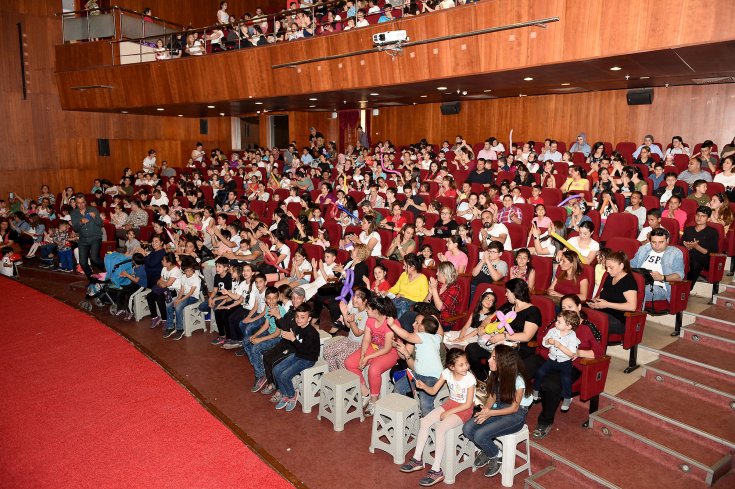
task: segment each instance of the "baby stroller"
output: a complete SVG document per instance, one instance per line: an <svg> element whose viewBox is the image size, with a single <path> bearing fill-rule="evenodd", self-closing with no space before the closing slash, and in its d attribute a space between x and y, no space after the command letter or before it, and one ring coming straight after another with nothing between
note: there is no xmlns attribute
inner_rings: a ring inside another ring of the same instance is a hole
<svg viewBox="0 0 735 489"><path fill-rule="evenodd" d="M113 252L106 255L104 261L107 272L104 281L98 281L95 283L90 283L87 287L85 299L80 302L80 307L88 311L92 311L93 306L100 307L104 307L110 304L110 314L115 316L118 312L117 297L117 291L119 291L131 283L129 279L120 276L122 270L132 274L132 259L121 253Z"/></svg>

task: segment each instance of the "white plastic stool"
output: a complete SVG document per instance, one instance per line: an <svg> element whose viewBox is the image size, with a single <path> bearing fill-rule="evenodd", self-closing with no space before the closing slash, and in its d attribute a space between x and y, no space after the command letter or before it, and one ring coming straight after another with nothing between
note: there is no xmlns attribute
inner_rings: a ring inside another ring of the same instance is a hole
<svg viewBox="0 0 735 489"><path fill-rule="evenodd" d="M393 392L394 392L394 387L390 380L390 369L381 374L381 387L379 395L380 399L381 398ZM369 387L369 378L368 374L370 366L368 364L368 368L363 369L363 377L367 386Z"/></svg>
<svg viewBox="0 0 735 489"><path fill-rule="evenodd" d="M138 291L131 296L129 306L134 315L135 321L138 322L143 318L150 315L151 313L150 309L147 302L146 296L151 293L151 289L143 289Z"/></svg>
<svg viewBox="0 0 735 489"><path fill-rule="evenodd" d="M299 392L298 400L302 403L302 413L310 413L313 407L319 405L319 400L322 383L322 376L328 372L328 364L320 358L315 365L302 371L293 380L294 385Z"/></svg>
<svg viewBox="0 0 735 489"><path fill-rule="evenodd" d="M320 357L323 357L323 353L325 344L334 338L326 331L319 329L318 330L318 331L320 339Z"/></svg>
<svg viewBox="0 0 735 489"><path fill-rule="evenodd" d="M360 422L364 421L364 415L362 405L362 397L359 377L355 374L344 369L339 369L322 375L322 385L320 395L318 419L321 420L323 416L333 422L334 431L343 431L345 423L359 418Z"/></svg>
<svg viewBox="0 0 735 489"><path fill-rule="evenodd" d="M502 446L503 453L500 472L501 476L501 482L504 487L511 487L513 484L514 476L527 470L530 477L531 473L530 456L529 430L526 424L520 431L512 434L498 437L495 443L499 442ZM525 443L525 451L518 451L516 446L520 443ZM520 466L516 467L516 461L519 457L523 462Z"/></svg>
<svg viewBox="0 0 735 489"><path fill-rule="evenodd" d="M185 337L190 337L193 332L200 329L206 333L206 324L203 313L199 309L200 301L186 306L183 310L184 317L183 320Z"/></svg>
<svg viewBox="0 0 735 489"><path fill-rule="evenodd" d="M449 391L446 382L435 396L434 401L434 408L440 407L449 397Z"/></svg>
<svg viewBox="0 0 735 489"><path fill-rule="evenodd" d="M454 484L457 475L462 471L473 467L475 454L477 449L473 443L462 434L463 425L461 424L446 432L445 448L441 465L445 477L444 482L447 484ZM433 453L435 449L435 427L431 427L428 439L423 452L423 461L427 464L433 464L434 460Z"/></svg>
<svg viewBox="0 0 735 489"><path fill-rule="evenodd" d="M390 393L380 398L375 405L370 446L369 451L374 454L375 449L381 449L392 455L395 464L403 464L407 453L416 446L416 441L419 419L419 410L418 405L414 399L395 393Z"/></svg>

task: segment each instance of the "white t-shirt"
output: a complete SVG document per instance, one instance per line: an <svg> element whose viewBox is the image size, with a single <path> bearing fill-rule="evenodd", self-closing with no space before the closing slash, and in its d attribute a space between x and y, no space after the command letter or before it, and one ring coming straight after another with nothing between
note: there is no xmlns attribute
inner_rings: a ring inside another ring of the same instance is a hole
<svg viewBox="0 0 735 489"><path fill-rule="evenodd" d="M550 345L549 340L553 338L554 340L573 352L577 351L580 341L577 337L574 331L569 331L566 335L562 335L559 329L555 327L549 330L545 336L542 343L545 347L549 348L549 359L559 362L565 362L571 360L571 357L567 355L559 348L555 345Z"/></svg>
<svg viewBox="0 0 735 489"><path fill-rule="evenodd" d="M169 204L169 200L168 195L162 192L160 198L156 199L155 197L151 198L150 205L152 206L156 206L167 205Z"/></svg>
<svg viewBox="0 0 735 489"><path fill-rule="evenodd" d="M363 244L368 245L369 241L373 238L377 240L377 241L373 249L372 248L371 256L380 257L382 254L381 238L378 232L376 230L368 236L364 230L359 236L359 241Z"/></svg>
<svg viewBox="0 0 735 489"><path fill-rule="evenodd" d="M182 275L181 269L179 267L175 267L170 270L164 267L161 273L161 278L165 280L172 278L175 280L172 285L167 288L178 291L180 286L180 279Z"/></svg>
<svg viewBox="0 0 735 489"><path fill-rule="evenodd" d="M353 307L350 302L350 306L348 309L348 313L354 315L355 321L357 327L360 331L364 331L368 317L367 313L367 309L361 312L357 308ZM351 328L350 329L347 338L352 342L360 344L362 341L362 337L356 337Z"/></svg>
<svg viewBox="0 0 735 489"><path fill-rule="evenodd" d="M662 259L664 252L657 252L651 251L646 259L642 265L642 268L650 270L652 272L657 272L663 274L662 265ZM654 284L661 287L665 287L664 281L655 281Z"/></svg>
<svg viewBox="0 0 735 489"><path fill-rule="evenodd" d="M258 287L253 287L248 303L244 305L245 309L251 310L255 309L256 313L261 314L265 309L265 289L261 292L256 288Z"/></svg>
<svg viewBox="0 0 735 489"><path fill-rule="evenodd" d="M524 389L524 395L520 403L521 407L530 407L533 403L533 396L528 393L523 377L519 375L516 378L515 388L516 390L520 389Z"/></svg>
<svg viewBox="0 0 735 489"><path fill-rule="evenodd" d="M569 239L568 243L581 253L585 257L589 255L590 252L595 251L599 251L600 248L599 243L592 239L590 240L589 244L585 249L580 244L578 235L574 237Z"/></svg>
<svg viewBox="0 0 735 489"><path fill-rule="evenodd" d="M309 261L305 259L302 263L298 268L300 272L304 275L311 275L312 269L313 271L312 266L310 262Z"/></svg>
<svg viewBox="0 0 735 489"><path fill-rule="evenodd" d="M286 255L285 259L278 265L284 269L288 269L290 261L290 257L291 253L290 248L285 244L282 245L280 249L277 249L275 244L271 246L270 251L276 251L279 257L281 255Z"/></svg>
<svg viewBox="0 0 735 489"><path fill-rule="evenodd" d="M512 247L509 233L507 228L504 224L500 223L495 223L489 231L489 235L493 238L498 238L502 235L506 236L505 240L503 244L504 250L508 251L512 251Z"/></svg>
<svg viewBox="0 0 735 489"><path fill-rule="evenodd" d="M154 156L148 156L144 158L143 163L143 168L144 172L149 173L153 173L155 169L156 163L156 157Z"/></svg>
<svg viewBox="0 0 735 489"><path fill-rule="evenodd" d="M719 183L723 184L727 190L731 190L735 185L735 173L729 176L722 174L724 173L720 173L715 176L713 181Z"/></svg>
<svg viewBox="0 0 735 489"><path fill-rule="evenodd" d="M647 209L645 207L641 206L636 210L633 209L631 205L625 208L625 212L636 216L638 220L638 227L639 231L644 225L646 220Z"/></svg>
<svg viewBox="0 0 735 489"><path fill-rule="evenodd" d="M442 378L446 381L450 395L449 394L450 399L460 404L464 404L467 400L468 392L470 388L476 385L476 379L472 373L468 371L466 375L462 379L458 381L454 379L454 374L447 368L442 371L441 374Z"/></svg>
<svg viewBox="0 0 735 489"><path fill-rule="evenodd" d="M12 277L13 275L13 266L9 256L7 256L2 258L2 261L0 265L0 272L3 276Z"/></svg>
<svg viewBox="0 0 735 489"><path fill-rule="evenodd" d="M198 273L194 273L191 277L187 277L185 273L179 280L180 285L178 290L183 294L187 294L193 287L194 289L190 296L195 298L199 298L199 293L201 289L201 278Z"/></svg>
<svg viewBox="0 0 735 489"><path fill-rule="evenodd" d="M442 375L443 369L440 354L440 347L443 339L437 334L432 334L424 332L420 332L416 334L421 338L421 343L415 344L415 360L414 369L418 375L437 378Z"/></svg>

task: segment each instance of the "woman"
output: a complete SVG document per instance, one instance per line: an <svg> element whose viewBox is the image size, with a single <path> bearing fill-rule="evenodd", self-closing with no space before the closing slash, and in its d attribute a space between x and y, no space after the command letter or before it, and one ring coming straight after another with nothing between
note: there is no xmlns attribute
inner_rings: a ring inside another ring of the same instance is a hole
<svg viewBox="0 0 735 489"><path fill-rule="evenodd" d="M542 171L540 184L542 188L556 188L556 180L554 176L557 173L554 167L554 162L551 160L546 160L544 164Z"/></svg>
<svg viewBox="0 0 735 489"><path fill-rule="evenodd" d="M441 238L447 238L456 234L458 226L457 222L452 218L452 212L449 207L443 206L440 210L439 214L440 216L440 220L436 222L433 228L433 236Z"/></svg>
<svg viewBox="0 0 735 489"><path fill-rule="evenodd" d="M291 235L292 240L300 243L309 242L312 238L313 229L311 225L307 216L301 213L295 221L295 226L294 231Z"/></svg>
<svg viewBox="0 0 735 489"><path fill-rule="evenodd" d="M407 222L407 218L403 217L402 212L403 208L399 202L396 202L392 204L388 203L391 209L391 213L385 220L380 223L380 227L386 229L396 232L400 231ZM390 257L390 252L388 254Z"/></svg>
<svg viewBox="0 0 735 489"><path fill-rule="evenodd" d="M488 361L490 357L490 353L487 349L486 343L496 344L507 340L519 342L519 353L524 359L533 355L533 349L528 346L528 342L536 338L536 334L541 324L541 314L539 309L531 304L530 291L526 282L520 279L511 279L506 284L506 297L507 301L499 310L505 314L515 311L515 317L509 324L513 330L512 334L505 333L492 336L487 340L467 345L466 350L472 371L479 380L484 380L488 378Z"/></svg>
<svg viewBox="0 0 735 489"><path fill-rule="evenodd" d="M552 281L547 293L550 298L556 302L560 301L563 296L570 294L575 294L583 301L587 300L590 284L587 278L582 277L583 267L577 254L569 250L564 250L561 255L556 275Z"/></svg>
<svg viewBox="0 0 735 489"><path fill-rule="evenodd" d="M166 48L162 39L158 39L156 42L156 47L154 48L155 58L158 61L171 59L171 55L168 49Z"/></svg>
<svg viewBox="0 0 735 489"><path fill-rule="evenodd" d="M217 18L217 23L223 25L228 25L230 22L230 17L227 12L228 4L225 0L220 3L220 8L216 14Z"/></svg>
<svg viewBox="0 0 735 489"><path fill-rule="evenodd" d="M461 274L465 273L468 263L468 258L465 245L462 239L459 235L455 235L446 239L447 247L447 253L438 253L437 258L441 261L447 261L453 264L456 270L456 273Z"/></svg>
<svg viewBox="0 0 735 489"><path fill-rule="evenodd" d="M579 225L578 236L569 239L568 243L578 251L583 262L589 264L593 262L600 248L599 243L595 241L592 237L594 230L594 224L590 221L586 221Z"/></svg>
<svg viewBox="0 0 735 489"><path fill-rule="evenodd" d="M76 202L75 196L75 192L73 188L74 187L67 187L62 195L61 200L61 204L62 206L67 205L72 205L71 202Z"/></svg>
<svg viewBox="0 0 735 489"><path fill-rule="evenodd" d="M332 185L326 182L323 182L320 187L320 193L316 199L316 205L325 205L335 202L335 197L332 191Z"/></svg>
<svg viewBox="0 0 735 489"><path fill-rule="evenodd" d="M727 233L733 223L734 217L730 207L730 202L725 193L717 193L711 197L709 206L712 210L712 214L708 221L723 225L724 233Z"/></svg>
<svg viewBox="0 0 735 489"><path fill-rule="evenodd" d="M599 310L607 315L609 320L608 333L620 335L625 334L625 312L636 312L638 301L638 288L636 280L633 276L627 256L622 252L613 252L606 257L605 264L608 275L606 279L602 284L597 298L588 302L589 307Z"/></svg>
<svg viewBox="0 0 735 489"><path fill-rule="evenodd" d="M460 288L457 282L457 271L452 263L447 261L442 261L437 268L437 277L429 279L429 293L426 300L432 303L440 312L440 322L445 331L454 329L457 325L456 319L451 319L460 313L459 309L460 297Z"/></svg>
<svg viewBox="0 0 735 489"><path fill-rule="evenodd" d="M441 181L439 190L436 197L448 197L453 199L457 199L457 191L456 184L454 180L451 176L448 175L443 177Z"/></svg>
<svg viewBox="0 0 735 489"><path fill-rule="evenodd" d="M588 180L582 177L582 168L578 166L572 166L569 170L569 176L561 188L562 193L572 193L576 191L590 191L590 185Z"/></svg>
<svg viewBox="0 0 735 489"><path fill-rule="evenodd" d="M577 295L565 295L561 300L561 309L573 311L581 316L582 321L575 331L576 336L580 341L576 357L573 361L574 370L573 375L574 380L578 379L581 375L582 362L586 359L602 358L605 354L605 349L602 336L597 327L585 318L581 313L582 303ZM562 401L561 386L561 381L558 374L551 374L544 379L541 388L541 399L542 409L538 417L538 424L532 435L536 439L542 439L549 433L554 422L555 414ZM539 367L548 359L548 349L543 346L541 341L550 329L554 327L555 321L553 321L544 328L539 329L537 335L538 345L535 354L525 359L524 363L530 376L534 376Z"/></svg>
<svg viewBox="0 0 735 489"><path fill-rule="evenodd" d="M398 312L397 317L400 319L402 315L408 311L413 304L425 300L429 291L429 285L427 277L421 273L422 267L422 260L414 253L409 253L404 259L404 270L399 277L395 285L388 290L388 294L394 296L393 302Z"/></svg>
<svg viewBox="0 0 735 489"><path fill-rule="evenodd" d="M514 178L511 184L512 187L517 186L526 186L530 187L535 184L535 180L533 176L529 171L526 165L521 164L517 166L517 173Z"/></svg>
<svg viewBox="0 0 735 489"><path fill-rule="evenodd" d="M568 232L579 231L580 225L585 222L591 222L590 218L584 214L584 211L580 202L576 200L572 205L572 211L571 215L567 218L566 225Z"/></svg>
<svg viewBox="0 0 735 489"><path fill-rule="evenodd" d="M124 229L127 222L128 216L124 211L122 204L115 206L112 214L110 218L111 223L115 226L116 229Z"/></svg>
<svg viewBox="0 0 735 489"><path fill-rule="evenodd" d="M50 193L48 185L42 185L41 190L40 188L40 193L37 199L37 203L40 204L42 203L43 199L48 199L51 206L55 205L56 197L51 193Z"/></svg>
<svg viewBox="0 0 735 489"><path fill-rule="evenodd" d="M475 469L487 466L484 475L489 478L500 472L502 457L495 442L498 437L515 433L523 428L529 408L533 402L531 394L531 378L527 373L523 362L516 349L505 345L499 345L494 349L489 361L491 373L486 386L488 397L483 407L463 427L463 434L480 449L473 464Z"/></svg>
<svg viewBox="0 0 735 489"><path fill-rule="evenodd" d="M400 230L388 249L387 254L390 259L402 262L405 256L416 251L417 244L415 238L414 240L416 229L413 224L405 224Z"/></svg>
<svg viewBox="0 0 735 489"><path fill-rule="evenodd" d="M8 221L3 219L4 220L0 220L0 247L11 247L16 252L20 252L20 247L17 243L18 233L12 229Z"/></svg>
<svg viewBox="0 0 735 489"><path fill-rule="evenodd" d="M735 194L732 189L735 189L735 173L733 170L735 163L735 156L727 156L721 160L721 172L714 176L713 181L724 185L729 199L732 201Z"/></svg>
<svg viewBox="0 0 735 489"><path fill-rule="evenodd" d="M374 216L366 214L361 221L361 228L362 230L359 236L353 236L349 239L355 244L361 243L367 246L369 252L369 256L380 257L382 254L381 235L376 231L377 224Z"/></svg>
<svg viewBox="0 0 735 489"><path fill-rule="evenodd" d="M366 261L369 257L369 252L366 246L361 244L356 244L351 253L351 260L345 265L334 265L333 272L340 277L339 281L329 283L319 288L312 300L312 317L319 321L322 309L325 305L330 313L331 324L335 324L340 316L339 301L334 300L342 293L347 271L352 269L353 277L353 287L362 286L365 282L365 278L369 276L369 270ZM334 335L340 330L336 326L329 330L330 334Z"/></svg>
<svg viewBox="0 0 735 489"><path fill-rule="evenodd" d="M560 244L557 240L551 237L550 232L553 232L563 238L566 238L566 227L561 221L555 221L547 232L542 233L538 226L532 226L530 233L533 245L530 249L531 254L541 256L555 257Z"/></svg>
<svg viewBox="0 0 735 489"><path fill-rule="evenodd" d="M673 136L672 138L671 145L666 151L665 155L683 154L691 157L690 149L687 145L686 147L681 136Z"/></svg>

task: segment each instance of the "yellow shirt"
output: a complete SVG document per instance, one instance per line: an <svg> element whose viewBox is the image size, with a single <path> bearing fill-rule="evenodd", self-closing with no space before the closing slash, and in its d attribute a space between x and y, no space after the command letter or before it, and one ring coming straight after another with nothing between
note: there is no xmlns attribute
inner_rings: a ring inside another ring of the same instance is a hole
<svg viewBox="0 0 735 489"><path fill-rule="evenodd" d="M572 177L568 177L564 184L563 184L561 188L562 192L567 193L571 191L586 191L589 187L589 183L587 179L581 179L578 181L574 181Z"/></svg>
<svg viewBox="0 0 735 489"><path fill-rule="evenodd" d="M409 281L409 278L406 272L403 272L394 286L388 292L390 293L404 297L414 302L420 302L425 300L429 291L428 279L425 275L421 274L412 281Z"/></svg>

